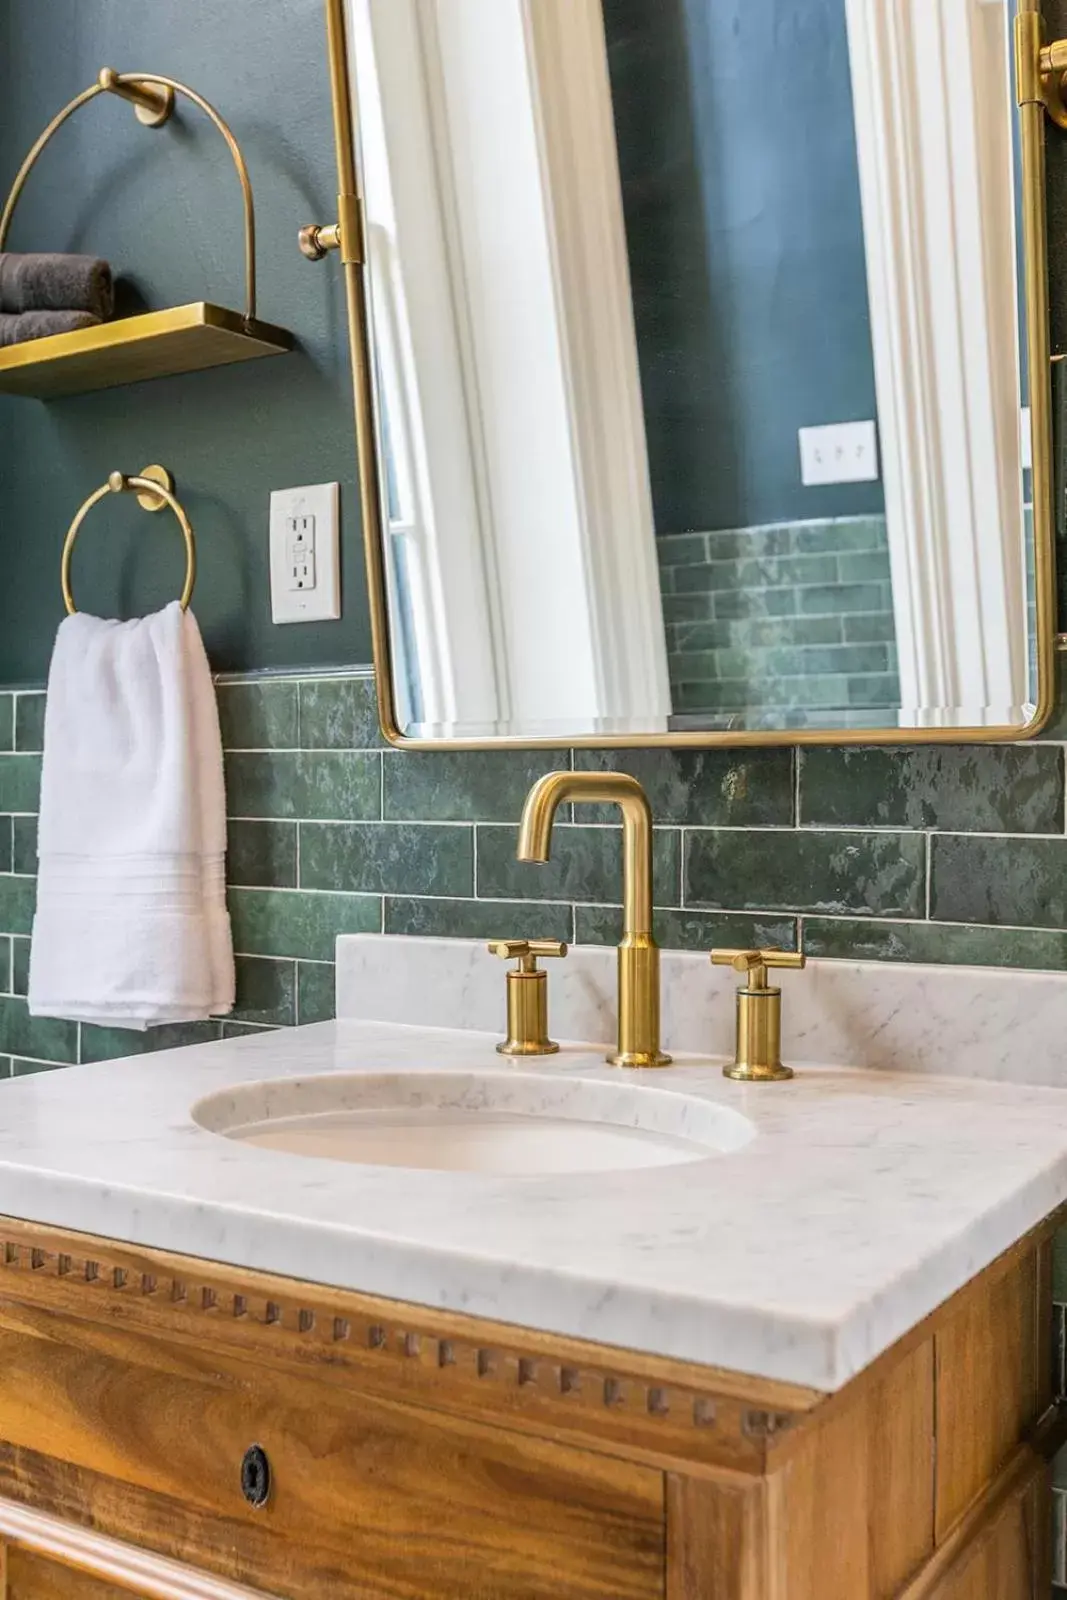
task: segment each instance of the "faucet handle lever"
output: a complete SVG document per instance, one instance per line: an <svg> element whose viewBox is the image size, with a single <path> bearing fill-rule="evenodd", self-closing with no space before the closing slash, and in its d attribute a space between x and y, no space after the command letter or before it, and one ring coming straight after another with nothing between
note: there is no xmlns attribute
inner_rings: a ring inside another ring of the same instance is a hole
<svg viewBox="0 0 1067 1600"><path fill-rule="evenodd" d="M542 958L562 958L568 954L566 943L548 940L491 941L488 946L490 953L504 960L516 960L517 966L507 973L507 1038L497 1048L500 1054L511 1057L543 1056L556 1053L559 1048L548 1036L548 985L546 973L537 966Z"/></svg>
<svg viewBox="0 0 1067 1600"><path fill-rule="evenodd" d="M511 940L489 942L488 949L490 953L502 959L516 959L519 963L517 971L528 974L536 973L538 960L548 958L563 958L567 956L569 947L566 943L549 940Z"/></svg>
<svg viewBox="0 0 1067 1600"><path fill-rule="evenodd" d="M764 990L768 987L767 976L768 969L802 970L806 965L807 957L801 953L770 949L756 949L742 950L719 949L711 951L710 959L714 966L730 966L740 974L748 976L750 991Z"/></svg>
<svg viewBox="0 0 1067 1600"><path fill-rule="evenodd" d="M729 966L749 980L737 993L737 1049L734 1063L723 1070L727 1077L741 1082L771 1082L787 1080L793 1076L792 1069L783 1065L781 1057L781 990L768 985L768 969L803 969L807 959L802 953L768 949L735 950L721 949L711 951L711 963L717 966Z"/></svg>

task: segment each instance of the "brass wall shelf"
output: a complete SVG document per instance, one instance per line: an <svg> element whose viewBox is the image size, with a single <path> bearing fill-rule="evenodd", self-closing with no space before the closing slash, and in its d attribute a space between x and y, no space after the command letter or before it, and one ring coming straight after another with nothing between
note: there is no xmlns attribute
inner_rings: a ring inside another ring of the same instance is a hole
<svg viewBox="0 0 1067 1600"><path fill-rule="evenodd" d="M38 340L0 350L0 393L48 400L277 355L293 349L293 338L287 331L212 304L201 302L123 319L97 327Z"/></svg>
<svg viewBox="0 0 1067 1600"><path fill-rule="evenodd" d="M24 159L0 217L0 252L5 248L12 218L28 177L45 146L74 113L103 93L131 102L142 127L159 129L170 119L176 96L185 96L211 120L228 146L241 188L244 217L246 303L243 314L205 301L144 313L86 329L19 344L0 351L0 393L43 399L59 398L283 354L295 347L292 333L257 318L255 222L254 201L246 164L235 136L218 112L198 93L173 79L146 73L121 74L104 67L95 83L76 97L53 118Z"/></svg>

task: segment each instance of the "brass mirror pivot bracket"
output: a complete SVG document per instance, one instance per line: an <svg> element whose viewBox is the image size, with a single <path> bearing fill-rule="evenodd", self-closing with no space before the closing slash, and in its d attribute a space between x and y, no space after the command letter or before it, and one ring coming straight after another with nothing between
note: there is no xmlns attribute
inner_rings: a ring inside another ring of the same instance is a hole
<svg viewBox="0 0 1067 1600"><path fill-rule="evenodd" d="M724 1068L725 1077L742 1082L780 1082L794 1078L793 1070L783 1065L781 1059L781 989L768 986L768 969L802 970L807 962L803 954L774 950L722 950L711 952L712 965L729 966L748 979L737 995L737 1045L734 1065Z"/></svg>
<svg viewBox="0 0 1067 1600"><path fill-rule="evenodd" d="M306 225L299 230L298 240L300 250L307 259L314 262L321 261L332 251L339 251L342 263L360 265L366 260L362 203L357 195L339 195L338 200L339 222L328 225Z"/></svg>
<svg viewBox="0 0 1067 1600"><path fill-rule="evenodd" d="M1050 117L1059 127L1067 129L1067 39L1045 43L1043 18L1037 9L1020 12L1016 18L1016 51L1017 97L1020 106L1035 103L1044 105Z"/></svg>
<svg viewBox="0 0 1067 1600"><path fill-rule="evenodd" d="M487 946L490 952L502 959L518 961L516 968L507 974L507 1039L497 1046L498 1053L511 1057L534 1057L557 1053L560 1046L548 1037L548 975L537 966L540 959L565 957L568 953L567 944L545 940L493 941Z"/></svg>

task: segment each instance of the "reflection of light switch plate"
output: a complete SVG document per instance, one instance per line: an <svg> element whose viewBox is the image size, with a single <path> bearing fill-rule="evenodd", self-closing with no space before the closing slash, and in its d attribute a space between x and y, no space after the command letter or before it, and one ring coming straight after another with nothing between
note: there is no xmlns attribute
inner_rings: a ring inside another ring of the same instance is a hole
<svg viewBox="0 0 1067 1600"><path fill-rule="evenodd" d="M876 424L872 421L807 428L799 430L802 482L808 486L877 481L880 476Z"/></svg>
<svg viewBox="0 0 1067 1600"><path fill-rule="evenodd" d="M339 485L335 483L277 491L271 494L270 525L270 558L272 619L275 624L339 619L340 615L339 534Z"/></svg>

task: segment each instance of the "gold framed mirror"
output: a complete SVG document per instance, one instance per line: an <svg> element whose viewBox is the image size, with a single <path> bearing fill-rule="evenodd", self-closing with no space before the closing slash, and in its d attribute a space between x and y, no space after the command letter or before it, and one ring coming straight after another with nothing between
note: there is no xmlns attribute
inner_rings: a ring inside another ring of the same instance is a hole
<svg viewBox="0 0 1067 1600"><path fill-rule="evenodd" d="M338 221L305 227L300 245L313 260L338 252L347 282L363 522L380 717L388 741L418 749L961 743L1032 738L1053 712L1056 637L1045 132L1067 64L1045 45L1039 1L974 0L966 29L944 0L820 0L798 6L793 32L758 51L759 5L721 37L675 38L700 56L664 64L670 17L648 0L659 56L644 57L639 0L500 0L451 9L445 0L325 0L339 175ZM661 350L664 297L673 306L703 253L702 304L732 358L719 372L684 318ZM704 198L706 238L673 194L642 235L642 209L664 175L649 164L663 138ZM685 80L690 101L684 159L678 158L678 96L663 89ZM744 413L754 425L723 454L722 432ZM928 110L947 80L960 92L938 117ZM815 222L796 205L808 192L826 202ZM786 251L799 235L808 254L795 270ZM733 162L722 155L723 129L737 128ZM741 263L724 289L722 251ZM791 88L775 111L774 72ZM710 149L721 163L709 192ZM692 478L706 497L676 491Z"/></svg>

